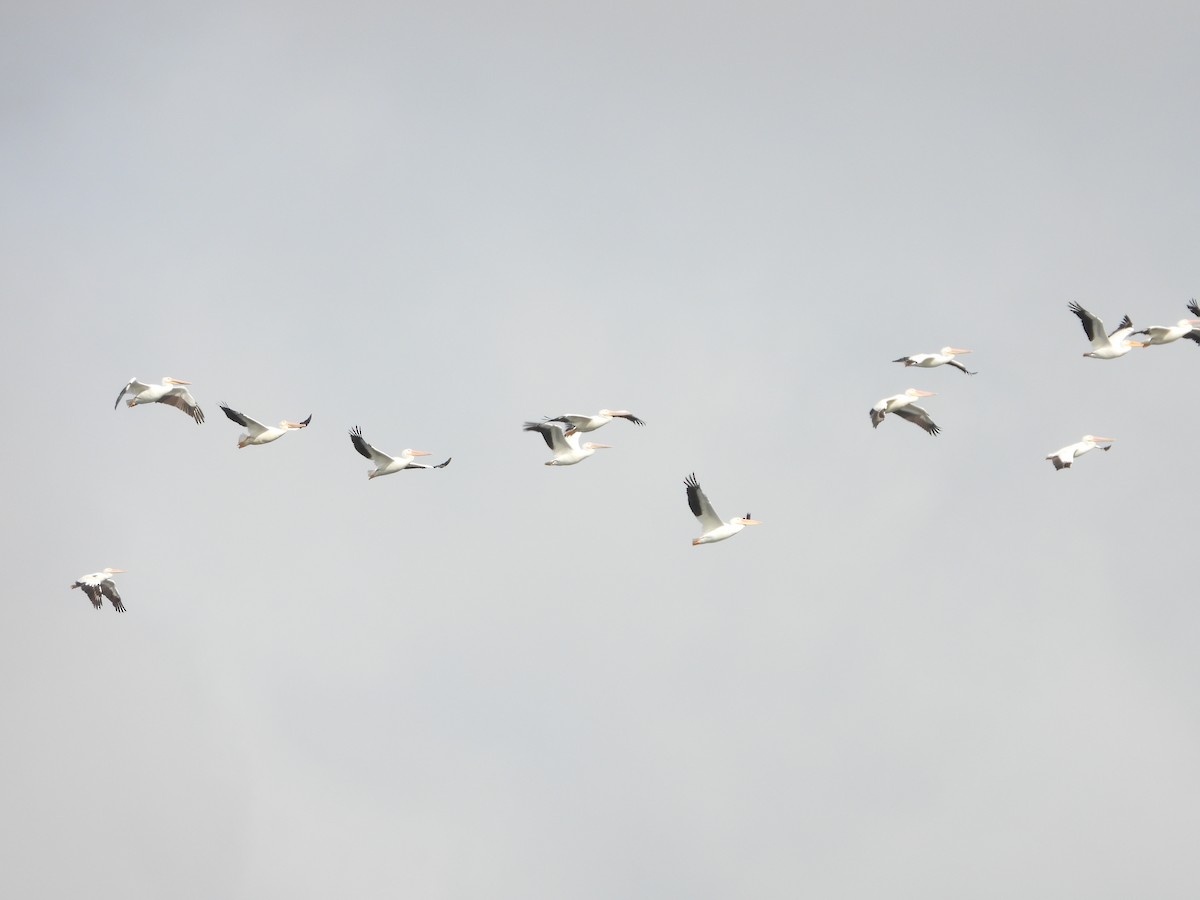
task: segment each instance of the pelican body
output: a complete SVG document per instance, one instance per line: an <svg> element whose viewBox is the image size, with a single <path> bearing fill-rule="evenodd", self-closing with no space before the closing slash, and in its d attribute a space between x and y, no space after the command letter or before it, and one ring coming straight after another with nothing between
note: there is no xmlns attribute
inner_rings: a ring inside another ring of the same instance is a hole
<svg viewBox="0 0 1200 900"><path fill-rule="evenodd" d="M626 410L613 410L603 409L593 416L574 414L567 414L545 420L549 422L560 422L567 425L566 433L568 437L578 432L591 432L609 423L615 418L623 418L639 426L645 425L644 421L635 416Z"/></svg>
<svg viewBox="0 0 1200 900"><path fill-rule="evenodd" d="M82 589L96 610L102 609L102 596L107 597L116 612L122 613L126 611L111 575L123 573L127 570L116 568L106 568L99 572L81 576L69 587Z"/></svg>
<svg viewBox="0 0 1200 900"><path fill-rule="evenodd" d="M1092 350L1084 353L1082 356L1106 360L1118 358L1128 353L1131 349L1145 347L1145 343L1128 340L1133 331L1133 325L1128 315L1124 316L1116 329L1106 336L1103 321L1073 301L1068 307L1081 321L1085 334L1091 342Z"/></svg>
<svg viewBox="0 0 1200 900"><path fill-rule="evenodd" d="M1182 338L1190 340L1200 346L1200 318L1179 320L1175 326L1153 326L1131 333L1148 335L1147 346L1160 345L1174 342ZM1196 306L1194 300L1192 306Z"/></svg>
<svg viewBox="0 0 1200 900"><path fill-rule="evenodd" d="M956 360L954 356L967 354L973 351L946 346L938 353L919 354L900 358L892 361L899 363L903 363L905 367L914 366L924 368L931 368L945 365L949 365L969 375L978 374L975 372L971 372L961 363Z"/></svg>
<svg viewBox="0 0 1200 900"><path fill-rule="evenodd" d="M722 541L729 538L743 530L747 526L759 525L763 523L753 519L749 513L742 517L737 517L724 521L717 515L698 483L694 473L685 479L686 492L689 506L693 514L700 523L703 530L701 535L692 540L692 546Z"/></svg>
<svg viewBox="0 0 1200 900"><path fill-rule="evenodd" d="M1046 456L1045 459L1051 460L1056 470L1071 468L1074 459L1096 448L1106 451L1111 449L1112 438L1085 435L1079 442L1067 446Z"/></svg>
<svg viewBox="0 0 1200 900"><path fill-rule="evenodd" d="M540 423L526 422L523 431L535 431L541 434L547 445L554 454L555 459L543 463L548 466L563 466L574 465L591 456L599 449L608 449L611 445L589 442L581 444L577 433L568 431L556 422L548 421Z"/></svg>
<svg viewBox="0 0 1200 900"><path fill-rule="evenodd" d="M892 413L922 427L930 435L935 436L940 433L940 428L933 422L925 409L915 404L916 400L923 397L936 396L935 392L929 392L911 388L903 393L884 398L875 404L870 411L872 426L876 429L888 413Z"/></svg>
<svg viewBox="0 0 1200 900"><path fill-rule="evenodd" d="M297 430L307 427L311 420L311 415L298 423L285 420L281 421L279 428L267 426L243 414L232 409L225 404L219 406L229 419L246 428L246 432L239 436L238 448L269 443L278 439L291 430Z"/></svg>
<svg viewBox="0 0 1200 900"><path fill-rule="evenodd" d="M146 384L133 377L119 394L114 405L114 410L118 407L123 397L127 394L131 395L127 403L128 407L157 402L172 406L190 415L197 424L204 424L204 415L197 403L186 387L190 382L176 379L168 376L163 378L160 385Z"/></svg>
<svg viewBox="0 0 1200 900"><path fill-rule="evenodd" d="M376 469L367 473L369 479L410 469L444 469L451 461L450 457L442 463L433 466L414 462L416 457L432 455L426 451L410 449L403 450L399 457L393 457L379 451L363 439L360 427L356 426L350 431L351 440L355 449L362 455L375 463Z"/></svg>

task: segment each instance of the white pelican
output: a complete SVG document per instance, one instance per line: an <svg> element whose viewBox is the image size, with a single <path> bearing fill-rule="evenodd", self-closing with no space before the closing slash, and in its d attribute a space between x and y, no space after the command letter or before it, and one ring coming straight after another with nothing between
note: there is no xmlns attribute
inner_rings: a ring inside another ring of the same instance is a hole
<svg viewBox="0 0 1200 900"><path fill-rule="evenodd" d="M109 599L113 607L119 614L126 611L111 576L115 574L123 573L127 570L116 568L106 568L101 571L79 577L70 587L82 589L94 607L98 610L102 607L101 594Z"/></svg>
<svg viewBox="0 0 1200 900"><path fill-rule="evenodd" d="M370 480L381 475L390 474L408 469L438 469L446 467L451 461L450 457L442 463L431 466L414 462L415 457L432 455L425 451L409 449L403 450L399 457L392 457L378 450L364 440L359 427L355 426L349 433L354 447L360 454L374 462L377 468L367 473Z"/></svg>
<svg viewBox="0 0 1200 900"><path fill-rule="evenodd" d="M121 400L127 393L133 396L126 403L131 408L137 405L155 402L171 405L187 413L199 424L204 423L204 415L197 403L185 386L191 383L167 376L163 378L160 385L150 385L139 381L136 377L131 379L118 396L114 405L114 411L119 405Z"/></svg>
<svg viewBox="0 0 1200 900"><path fill-rule="evenodd" d="M1183 338L1189 339L1200 347L1200 306L1194 299L1188 304L1188 310L1199 318L1179 320L1175 326L1151 326L1145 329L1132 332L1132 334L1144 334L1148 336L1147 345L1158 345L1170 343Z"/></svg>
<svg viewBox="0 0 1200 900"><path fill-rule="evenodd" d="M969 375L978 374L975 372L971 372L962 364L956 361L954 356L967 354L973 351L945 346L939 353L919 354L900 358L892 361L899 363L904 363L905 367L912 366L927 368L948 365L956 368Z"/></svg>
<svg viewBox="0 0 1200 900"><path fill-rule="evenodd" d="M685 481L689 507L700 523L703 529L702 535L692 540L693 546L724 540L738 533L745 527L763 524L751 518L749 512L743 517L735 517L726 522L721 520L714 510L698 483L693 472Z"/></svg>
<svg viewBox="0 0 1200 900"><path fill-rule="evenodd" d="M1106 336L1102 320L1092 314L1073 301L1068 307L1081 320L1085 332L1092 345L1092 350L1082 356L1103 359L1113 359L1123 356L1135 347L1146 347L1145 343L1126 340L1133 331L1133 326L1128 314L1124 316L1116 329Z"/></svg>
<svg viewBox="0 0 1200 900"><path fill-rule="evenodd" d="M257 445L269 443L281 437L290 430L306 428L311 420L311 415L299 423L282 420L279 427L269 427L243 414L232 409L223 403L219 405L229 419L246 428L247 432L241 435L239 439L238 448L243 448L249 445Z"/></svg>
<svg viewBox="0 0 1200 900"><path fill-rule="evenodd" d="M1045 459L1051 460L1057 470L1071 467L1074 459L1098 447L1102 450L1107 451L1111 449L1111 442L1115 439L1104 437L1099 437L1092 435L1085 435L1081 441L1067 446L1046 456Z"/></svg>
<svg viewBox="0 0 1200 900"><path fill-rule="evenodd" d="M892 413L918 425L935 437L941 429L934 423L925 409L914 404L916 400L923 397L936 396L935 392L929 392L911 388L903 393L884 398L875 404L870 411L872 426L877 428L888 413Z"/></svg>
<svg viewBox="0 0 1200 900"><path fill-rule="evenodd" d="M548 421L543 423L526 422L522 430L539 432L555 455L555 459L545 462L546 466L562 466L573 465L591 456L598 449L608 449L611 445L589 442L580 444L578 434L573 432L569 437L564 428L558 424Z"/></svg>
<svg viewBox="0 0 1200 900"><path fill-rule="evenodd" d="M645 425L644 421L635 416L626 410L613 410L603 409L593 416L574 414L567 414L548 419L546 421L563 423L569 426L566 431L566 435L570 436L578 432L591 432L607 424L615 418L623 418L639 426Z"/></svg>

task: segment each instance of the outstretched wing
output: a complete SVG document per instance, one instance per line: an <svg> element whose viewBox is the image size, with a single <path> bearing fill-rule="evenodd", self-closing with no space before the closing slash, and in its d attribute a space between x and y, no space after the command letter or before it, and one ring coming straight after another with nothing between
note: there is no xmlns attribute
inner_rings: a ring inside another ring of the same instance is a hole
<svg viewBox="0 0 1200 900"><path fill-rule="evenodd" d="M693 472L685 480L686 491L689 506L693 514L700 522L705 532L721 527L724 523L716 513L698 483Z"/></svg>
<svg viewBox="0 0 1200 900"><path fill-rule="evenodd" d="M128 393L139 393L148 386L142 383L135 378L132 378L118 395L114 404L114 410L118 408L122 398Z"/></svg>
<svg viewBox="0 0 1200 900"><path fill-rule="evenodd" d="M566 424L575 427L586 425L591 421L592 417L585 415L567 414L545 419L544 422L557 422Z"/></svg>
<svg viewBox="0 0 1200 900"><path fill-rule="evenodd" d="M970 372L963 364L952 358L945 363L956 368L969 375L978 374L975 372Z"/></svg>
<svg viewBox="0 0 1200 900"><path fill-rule="evenodd" d="M1125 315L1116 329L1108 335L1110 341L1114 344L1119 344L1133 332L1133 324L1128 315Z"/></svg>
<svg viewBox="0 0 1200 900"><path fill-rule="evenodd" d="M1190 312L1196 317L1200 318L1200 306L1194 298L1189 303L1187 307Z"/></svg>
<svg viewBox="0 0 1200 900"><path fill-rule="evenodd" d="M350 433L352 443L355 448L360 454L376 463L377 466L382 467L392 462L393 458L381 452L365 441L358 426L355 426Z"/></svg>
<svg viewBox="0 0 1200 900"><path fill-rule="evenodd" d="M233 409L222 403L220 407L229 419L246 428L252 436L260 434L268 429L261 423Z"/></svg>
<svg viewBox="0 0 1200 900"><path fill-rule="evenodd" d="M94 608L101 609L102 603L99 587L98 585L89 583L81 579L71 586L74 588L80 588L90 601Z"/></svg>
<svg viewBox="0 0 1200 900"><path fill-rule="evenodd" d="M192 417L197 424L203 424L204 416L197 403L186 387L176 386L161 398L159 402L172 406L183 411Z"/></svg>
<svg viewBox="0 0 1200 900"><path fill-rule="evenodd" d="M918 425L931 435L936 436L941 430L931 419L927 411L923 408L914 404L910 404L893 410L893 414L905 419Z"/></svg>
<svg viewBox="0 0 1200 900"><path fill-rule="evenodd" d="M542 423L526 422L522 430L539 432L542 436L550 450L556 454L569 451L570 447L566 442L564 429L556 424L552 424L555 420L548 420Z"/></svg>
<svg viewBox="0 0 1200 900"><path fill-rule="evenodd" d="M614 417L625 419L636 425L641 426L645 424L643 420L626 411L624 412L614 413Z"/></svg>
<svg viewBox="0 0 1200 900"><path fill-rule="evenodd" d="M117 612L122 614L126 611L114 583L111 579L106 579L100 583L99 588L110 601ZM99 605L98 598L95 605Z"/></svg>
<svg viewBox="0 0 1200 900"><path fill-rule="evenodd" d="M1078 303L1072 302L1068 307L1080 320L1086 335L1094 346L1103 346L1107 343L1103 340L1104 334L1103 323L1100 319L1081 307ZM1099 337L1100 343L1096 344Z"/></svg>

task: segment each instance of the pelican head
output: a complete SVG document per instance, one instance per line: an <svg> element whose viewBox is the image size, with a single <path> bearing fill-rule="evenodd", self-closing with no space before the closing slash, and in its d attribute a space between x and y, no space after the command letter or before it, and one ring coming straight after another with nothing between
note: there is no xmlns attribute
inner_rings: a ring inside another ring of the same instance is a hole
<svg viewBox="0 0 1200 900"><path fill-rule="evenodd" d="M308 420L298 423L285 420L280 422L280 427L287 429L301 429L307 427L308 423Z"/></svg>
<svg viewBox="0 0 1200 900"><path fill-rule="evenodd" d="M935 396L937 392L930 392L912 388L905 390L905 394L914 398L923 397Z"/></svg>
<svg viewBox="0 0 1200 900"><path fill-rule="evenodd" d="M604 416L617 417L628 416L632 414L627 410L617 410L601 409L599 415Z"/></svg>
<svg viewBox="0 0 1200 900"><path fill-rule="evenodd" d="M734 520L739 524L746 526L755 525L762 525L760 521L752 519L750 513L748 513L743 517Z"/></svg>
<svg viewBox="0 0 1200 900"><path fill-rule="evenodd" d="M958 355L968 354L972 352L971 350L951 347L947 346L942 348L941 353L945 355L953 356Z"/></svg>
<svg viewBox="0 0 1200 900"><path fill-rule="evenodd" d="M1083 439L1085 442L1098 443L1110 443L1114 441L1114 439L1107 437L1102 437L1091 435L1084 435Z"/></svg>
<svg viewBox="0 0 1200 900"><path fill-rule="evenodd" d="M165 385L167 384L176 385L191 385L190 381L176 379L168 376L163 378L161 382Z"/></svg>
<svg viewBox="0 0 1200 900"><path fill-rule="evenodd" d="M402 457L409 458L413 458L421 456L428 456L432 453L425 451L409 449L405 449L401 454Z"/></svg>
<svg viewBox="0 0 1200 900"><path fill-rule="evenodd" d="M589 450L606 449L612 448L612 445L592 442L585 442L582 447Z"/></svg>

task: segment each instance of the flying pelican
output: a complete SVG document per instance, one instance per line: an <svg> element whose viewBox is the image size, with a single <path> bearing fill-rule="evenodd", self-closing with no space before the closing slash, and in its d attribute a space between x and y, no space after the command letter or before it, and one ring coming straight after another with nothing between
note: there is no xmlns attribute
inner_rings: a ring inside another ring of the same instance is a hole
<svg viewBox="0 0 1200 900"><path fill-rule="evenodd" d="M726 522L722 521L716 513L698 483L693 472L685 481L689 507L700 523L703 529L702 535L692 540L693 546L724 540L738 533L746 526L763 524L747 514L743 517L735 517Z"/></svg>
<svg viewBox="0 0 1200 900"><path fill-rule="evenodd" d="M1070 468L1074 459L1098 447L1102 450L1107 451L1111 449L1111 442L1115 439L1104 437L1098 437L1090 434L1084 436L1081 441L1067 446L1046 456L1045 459L1052 461L1056 470Z"/></svg>
<svg viewBox="0 0 1200 900"><path fill-rule="evenodd" d="M70 587L82 589L96 610L100 610L102 606L102 600L101 595L108 598L116 612L122 613L126 611L111 576L117 574L126 572L126 570L115 568L106 568L101 571L79 577Z"/></svg>
<svg viewBox="0 0 1200 900"><path fill-rule="evenodd" d="M1123 317L1116 330L1105 336L1103 321L1092 314L1073 301L1068 307L1080 320L1086 334L1092 345L1092 350L1082 356L1103 359L1113 359L1123 356L1135 347L1146 347L1145 343L1127 340L1134 328L1128 314Z"/></svg>
<svg viewBox="0 0 1200 900"><path fill-rule="evenodd" d="M239 437L238 449L251 445L265 444L276 440L291 430L307 427L311 420L311 415L299 423L282 420L279 427L269 427L241 413L234 410L222 403L220 407L229 419L246 428L247 432Z"/></svg>
<svg viewBox="0 0 1200 900"><path fill-rule="evenodd" d="M430 466L414 462L415 457L432 455L425 451L409 449L403 450L399 457L392 457L378 450L364 440L359 427L355 426L349 433L354 447L361 455L373 461L377 468L367 473L370 479L383 475L390 474L408 469L439 469L448 466L450 458L440 464Z"/></svg>
<svg viewBox="0 0 1200 900"><path fill-rule="evenodd" d="M1144 334L1148 336L1148 345L1159 345L1173 342L1185 337L1200 346L1200 318L1179 320L1175 326L1151 326L1145 329L1132 332L1132 334ZM1200 306L1193 299L1188 305L1188 310L1195 316L1200 317Z"/></svg>
<svg viewBox="0 0 1200 900"><path fill-rule="evenodd" d="M570 436L578 432L591 432L610 422L615 418L623 418L639 426L645 425L644 421L635 416L626 410L613 410L603 409L593 416L574 414L567 414L544 420L550 422L560 422L569 426L566 431L566 435Z"/></svg>
<svg viewBox="0 0 1200 900"><path fill-rule="evenodd" d="M939 353L927 354L919 354L900 358L892 361L899 363L904 363L905 367L913 366L928 368L944 365L950 365L969 375L978 374L970 371L964 366L953 358L957 355L967 354L973 351L945 346Z"/></svg>
<svg viewBox="0 0 1200 900"><path fill-rule="evenodd" d="M548 421L543 423L526 422L522 430L539 432L555 455L555 459L545 462L546 466L562 466L573 465L591 456L598 449L609 449L611 445L589 442L580 445L578 434L573 433L569 436L563 427L558 424Z"/></svg>
<svg viewBox="0 0 1200 900"><path fill-rule="evenodd" d="M185 386L191 383L167 376L163 378L160 385L150 385L139 381L136 377L131 379L119 394L114 405L114 411L119 405L121 400L127 393L133 396L126 403L131 408L137 405L155 402L171 405L187 413L199 424L204 423L204 415L197 403Z"/></svg>
<svg viewBox="0 0 1200 900"><path fill-rule="evenodd" d="M872 426L877 428L888 413L892 413L918 425L935 437L941 429L934 423L925 409L914 404L916 400L921 397L936 396L935 392L929 392L911 388L902 393L881 399L870 411Z"/></svg>

